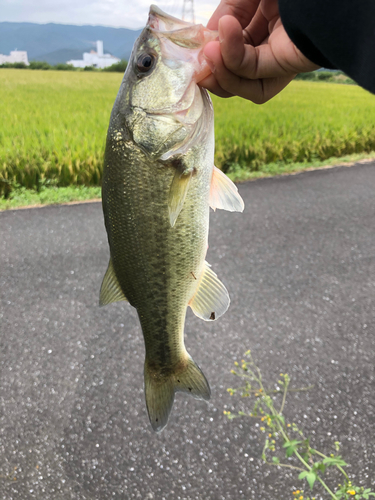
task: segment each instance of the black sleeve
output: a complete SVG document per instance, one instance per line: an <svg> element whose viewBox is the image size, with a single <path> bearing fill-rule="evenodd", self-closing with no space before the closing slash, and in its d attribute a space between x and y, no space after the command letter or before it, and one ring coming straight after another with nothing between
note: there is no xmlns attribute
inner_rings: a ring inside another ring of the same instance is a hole
<svg viewBox="0 0 375 500"><path fill-rule="evenodd" d="M323 67L342 70L359 84L375 94L375 0L279 0L280 16L286 31L293 42L305 56L313 62Z"/></svg>

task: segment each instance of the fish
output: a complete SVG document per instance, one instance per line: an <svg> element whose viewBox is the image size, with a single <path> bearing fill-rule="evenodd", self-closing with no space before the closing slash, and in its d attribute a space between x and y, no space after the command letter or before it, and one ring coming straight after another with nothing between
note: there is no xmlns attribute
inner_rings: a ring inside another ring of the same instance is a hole
<svg viewBox="0 0 375 500"><path fill-rule="evenodd" d="M242 212L245 206L237 188L222 171L214 166L214 121L212 104L208 92L197 84L211 72L203 55L204 45L217 38L218 32L174 18L152 4L146 26L135 43L112 111L107 135L102 184L102 204L111 258L100 289L100 306L125 300L137 309L145 344L144 383L147 410L152 428L158 432L166 426L176 392L191 394L196 399L209 400L210 387L201 369L187 352L184 343L184 327L188 305L198 317L206 321L217 320L228 308L230 300L226 289L205 259L208 247L209 207Z"/></svg>

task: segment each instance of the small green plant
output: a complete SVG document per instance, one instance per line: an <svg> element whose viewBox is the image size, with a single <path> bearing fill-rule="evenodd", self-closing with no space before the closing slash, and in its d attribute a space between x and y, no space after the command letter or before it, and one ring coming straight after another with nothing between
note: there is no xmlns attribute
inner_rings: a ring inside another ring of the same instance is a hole
<svg viewBox="0 0 375 500"><path fill-rule="evenodd" d="M238 393L243 397L254 397L254 403L252 411L248 413L241 411L235 414L229 411L223 413L230 419L241 417L248 417L260 420L260 431L265 434L265 442L262 453L262 458L267 465L288 468L296 471L300 480L306 481L311 491L318 482L333 500L367 500L375 496L375 492L370 489L354 485L344 469L348 465L338 453L340 449L340 442L334 442L335 452L327 455L313 448L310 444L310 437L306 437L301 429L294 423L288 423L283 415L288 391L303 391L312 388L290 389L290 377L286 374L281 373L275 389L268 389L264 387L260 370L253 360L251 352L247 351L245 355L248 360L242 360L241 363L235 362L235 369L230 372L244 380L245 385L234 389L229 387L228 392L232 395ZM335 469L343 476L342 482L333 491L323 478L325 472L328 468ZM293 492L294 499L303 500L315 500L315 497L305 496L303 490L298 490ZM277 408L275 398L278 394L282 395L281 405ZM285 463L279 458L283 453L289 462L294 459L293 463Z"/></svg>

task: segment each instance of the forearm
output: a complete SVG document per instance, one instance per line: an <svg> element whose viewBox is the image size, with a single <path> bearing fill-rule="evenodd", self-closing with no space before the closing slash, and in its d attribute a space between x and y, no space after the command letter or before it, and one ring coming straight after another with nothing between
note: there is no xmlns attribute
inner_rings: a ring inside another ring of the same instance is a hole
<svg viewBox="0 0 375 500"><path fill-rule="evenodd" d="M318 65L328 68L335 68L343 71L365 88L375 94L375 0L279 0L279 8L282 22L287 33L293 42L306 57Z"/></svg>

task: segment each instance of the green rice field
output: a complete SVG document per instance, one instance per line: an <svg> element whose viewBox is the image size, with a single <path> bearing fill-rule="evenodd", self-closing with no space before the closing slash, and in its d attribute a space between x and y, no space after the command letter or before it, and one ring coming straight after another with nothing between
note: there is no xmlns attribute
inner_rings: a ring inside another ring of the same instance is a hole
<svg viewBox="0 0 375 500"><path fill-rule="evenodd" d="M122 77L119 73L39 71L0 69L1 114L0 127L0 193L7 195L14 186L37 188L43 186L100 185L105 138L110 114ZM264 105L258 106L238 98L224 100L214 97L216 140L216 165L236 178L236 172L241 179L255 172L262 172L269 164L283 166L295 163L308 164L334 157L375 151L375 97L357 86L317 82L295 81L279 95Z"/></svg>

